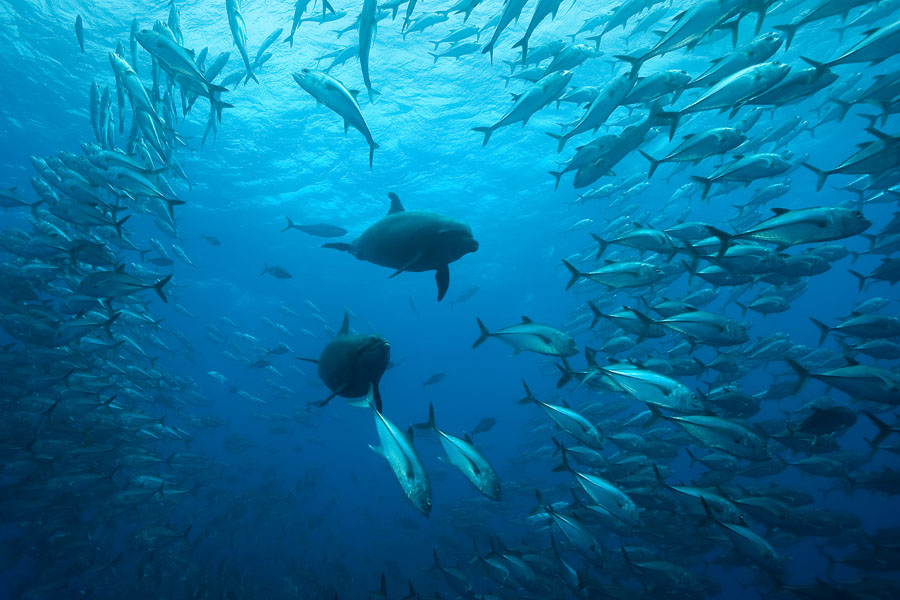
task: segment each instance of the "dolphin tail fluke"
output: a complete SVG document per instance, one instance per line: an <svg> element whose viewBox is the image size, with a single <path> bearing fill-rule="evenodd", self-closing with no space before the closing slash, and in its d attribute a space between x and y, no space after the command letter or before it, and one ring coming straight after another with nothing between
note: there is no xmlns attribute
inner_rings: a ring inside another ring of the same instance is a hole
<svg viewBox="0 0 900 600"><path fill-rule="evenodd" d="M437 299L439 303L444 297L449 287L450 279L449 265L443 265L436 270L435 279L437 284L438 292Z"/></svg>
<svg viewBox="0 0 900 600"><path fill-rule="evenodd" d="M478 339L473 343L472 347L476 348L493 335L486 327L480 318L476 318L480 331L480 335Z"/></svg>

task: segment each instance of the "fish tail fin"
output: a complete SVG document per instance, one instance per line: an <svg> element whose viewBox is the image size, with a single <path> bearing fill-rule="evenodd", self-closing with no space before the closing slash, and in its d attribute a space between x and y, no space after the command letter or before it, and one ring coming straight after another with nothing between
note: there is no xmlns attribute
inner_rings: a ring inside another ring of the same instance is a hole
<svg viewBox="0 0 900 600"><path fill-rule="evenodd" d="M122 236L122 226L130 217L130 215L129 215L120 220L115 222L115 227L117 234L117 235L120 239Z"/></svg>
<svg viewBox="0 0 900 600"><path fill-rule="evenodd" d="M594 303L593 301L589 301L588 304L593 314L593 318L591 323L590 328L593 329L599 320L603 317L603 313L599 309Z"/></svg>
<svg viewBox="0 0 900 600"><path fill-rule="evenodd" d="M878 434L871 440L870 445L875 449L877 449L882 441L887 438L890 434L898 431L898 429L890 426L874 414L867 410L863 410L864 413L878 429Z"/></svg>
<svg viewBox="0 0 900 600"><path fill-rule="evenodd" d="M701 200L706 201L710 191L713 180L709 178L699 176L691 175L690 178L695 182L702 185L702 191Z"/></svg>
<svg viewBox="0 0 900 600"><path fill-rule="evenodd" d="M652 177L658 167L662 162L659 160L654 158L647 153L642 150L639 150L640 154L646 159L650 162L650 166L648 175L648 179Z"/></svg>
<svg viewBox="0 0 900 600"><path fill-rule="evenodd" d="M574 376L574 374L568 362L565 357L560 357L564 365L556 365L561 374L559 380L557 381L556 388L560 389L572 380Z"/></svg>
<svg viewBox="0 0 900 600"><path fill-rule="evenodd" d="M730 246L733 240L734 236L712 226L707 225L706 228L711 234L719 239L721 243L719 251L717 255L718 259L722 257Z"/></svg>
<svg viewBox="0 0 900 600"><path fill-rule="evenodd" d="M817 191L821 191L824 186L829 174L828 172L822 170L817 168L806 162L803 162L802 165L813 172L817 178L817 183L816 185Z"/></svg>
<svg viewBox="0 0 900 600"><path fill-rule="evenodd" d="M569 281L566 286L566 290L568 290L584 275L579 270L566 260L564 258L562 261L571 274L571 277Z"/></svg>
<svg viewBox="0 0 900 600"><path fill-rule="evenodd" d="M323 19L327 11L331 10L332 14L336 14L334 8L331 3L327 0L323 0Z"/></svg>
<svg viewBox="0 0 900 600"><path fill-rule="evenodd" d="M436 64L440 56L438 53L434 52L428 52L428 54L432 56L434 59L434 63L432 64Z"/></svg>
<svg viewBox="0 0 900 600"><path fill-rule="evenodd" d="M820 346L825 342L832 328L828 326L820 321L812 317L809 317L810 321L820 330L819 345Z"/></svg>
<svg viewBox="0 0 900 600"><path fill-rule="evenodd" d="M437 430L434 411L433 403L429 403L429 413L428 420L422 423L414 424L413 427L417 429L433 429Z"/></svg>
<svg viewBox="0 0 900 600"><path fill-rule="evenodd" d="M557 140L558 144L558 152L562 152L566 144L568 137L564 134L558 134L547 132L547 135L551 137L556 140Z"/></svg>
<svg viewBox="0 0 900 600"><path fill-rule="evenodd" d="M638 337L638 343L644 341L650 329L655 323L655 321L643 312L631 307L625 306L623 308L632 312L638 319L641 323L642 327L641 331Z"/></svg>
<svg viewBox="0 0 900 600"><path fill-rule="evenodd" d="M122 312L115 312L104 322L102 326L106 331L108 336L111 337L112 335L111 329L111 325L118 319Z"/></svg>
<svg viewBox="0 0 900 600"><path fill-rule="evenodd" d="M614 55L615 59L626 62L630 64L632 69L631 72L631 76L634 77L637 75L640 69L647 58L645 57L639 57L621 54L622 55ZM599 38L597 41L599 47Z"/></svg>
<svg viewBox="0 0 900 600"><path fill-rule="evenodd" d="M268 270L268 268L267 264L264 263L264 268L260 274L260 276L264 275Z"/></svg>
<svg viewBox="0 0 900 600"><path fill-rule="evenodd" d="M154 290L164 302L168 302L166 295L164 293L164 286L171 280L172 276L171 274L164 277L154 284L152 286Z"/></svg>
<svg viewBox="0 0 900 600"><path fill-rule="evenodd" d="M554 177L555 183L554 187L554 191L557 191L560 183L563 172L559 171L550 171L549 174Z"/></svg>
<svg viewBox="0 0 900 600"><path fill-rule="evenodd" d="M289 45L292 49L294 36L296 30L295 30L291 32L291 33L284 41L285 43L289 43Z"/></svg>
<svg viewBox="0 0 900 600"><path fill-rule="evenodd" d="M481 133L484 135L482 147L486 146L494 130L494 127L476 127L472 130Z"/></svg>
<svg viewBox="0 0 900 600"><path fill-rule="evenodd" d="M476 318L477 323L480 331L480 335L478 339L473 343L472 348L476 348L493 335L485 326L483 322L478 318Z"/></svg>
<svg viewBox="0 0 900 600"><path fill-rule="evenodd" d="M525 35L511 47L515 48L522 47L522 60L523 64L525 63L527 56L529 37L530 36Z"/></svg>
<svg viewBox="0 0 900 600"><path fill-rule="evenodd" d="M526 404L531 403L536 401L535 397L531 391L525 380L523 378L522 383L526 394L523 398L518 401L518 404Z"/></svg>
<svg viewBox="0 0 900 600"><path fill-rule="evenodd" d="M599 236L593 233L590 233L591 237L598 243L598 248L596 258L598 261L607 248L609 244L606 240L603 239Z"/></svg>
<svg viewBox="0 0 900 600"><path fill-rule="evenodd" d="M285 216L285 218L287 222L286 226L281 230L282 232L287 231L294 228L296 226L295 225L291 219L287 216Z"/></svg>
<svg viewBox="0 0 900 600"><path fill-rule="evenodd" d="M742 312L742 317L745 317L748 309L747 305L744 304L738 301L735 301L735 305L736 303L740 308Z"/></svg>
<svg viewBox="0 0 900 600"><path fill-rule="evenodd" d="M652 463L654 473L657 484L662 488L666 488L667 486L662 475L661 471L656 463ZM688 453L691 460L691 466L695 465L696 459L689 449L686 449Z"/></svg>
<svg viewBox="0 0 900 600"><path fill-rule="evenodd" d="M555 472L560 472L571 471L572 469L568 462L566 448L554 437L552 440L556 448L561 454L561 463L557 466L552 469Z"/></svg>
<svg viewBox="0 0 900 600"><path fill-rule="evenodd" d="M789 49L795 35L799 27L799 24L787 24L787 25L774 26L775 29L784 33L785 35L785 50Z"/></svg>
<svg viewBox="0 0 900 600"><path fill-rule="evenodd" d="M370 170L374 169L373 168L374 151L380 146L373 141L369 146L369 162Z"/></svg>
<svg viewBox="0 0 900 600"><path fill-rule="evenodd" d="M795 390L795 394L799 392L805 384L811 374L806 368L796 361L792 359L788 359L787 361L789 365L798 375L798 381Z"/></svg>
<svg viewBox="0 0 900 600"><path fill-rule="evenodd" d="M493 63L493 53L494 47L493 42L489 42L482 50L482 54L487 53L491 54L490 55L490 60L491 66Z"/></svg>
<svg viewBox="0 0 900 600"><path fill-rule="evenodd" d="M690 459L690 466L693 467L698 461L694 454L691 452L690 448L685 447L686 452L688 455ZM661 479L661 476L658 476L658 480ZM656 467L656 470L658 474L658 467Z"/></svg>
<svg viewBox="0 0 900 600"><path fill-rule="evenodd" d="M859 281L859 291L862 291L866 283L867 277L854 270L849 270L849 273L856 277Z"/></svg>

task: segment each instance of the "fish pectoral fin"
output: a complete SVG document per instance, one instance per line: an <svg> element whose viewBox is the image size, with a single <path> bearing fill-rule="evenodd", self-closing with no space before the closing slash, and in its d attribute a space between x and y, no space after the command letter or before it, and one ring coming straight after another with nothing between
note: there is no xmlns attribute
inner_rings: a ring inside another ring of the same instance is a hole
<svg viewBox="0 0 900 600"><path fill-rule="evenodd" d="M421 252L418 253L411 259L392 274L389 278L392 278L402 273L408 269L413 265L420 260L421 256Z"/></svg>
<svg viewBox="0 0 900 600"><path fill-rule="evenodd" d="M370 444L369 447L372 451L380 456L385 457L385 455L382 447L380 446L375 446Z"/></svg>
<svg viewBox="0 0 900 600"><path fill-rule="evenodd" d="M444 297L449 287L450 280L449 265L441 265L436 271L435 278L438 289L438 296L437 300L441 301Z"/></svg>
<svg viewBox="0 0 900 600"><path fill-rule="evenodd" d="M311 405L318 407L322 407L328 404L343 388L342 387L332 393L326 398L324 400L317 402L312 402Z"/></svg>

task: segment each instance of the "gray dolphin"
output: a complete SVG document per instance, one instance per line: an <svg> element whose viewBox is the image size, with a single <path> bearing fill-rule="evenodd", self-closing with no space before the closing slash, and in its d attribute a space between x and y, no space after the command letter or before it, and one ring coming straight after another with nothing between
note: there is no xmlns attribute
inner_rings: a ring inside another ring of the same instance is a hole
<svg viewBox="0 0 900 600"><path fill-rule="evenodd" d="M479 245L474 238L470 227L464 223L440 214L421 211L405 211L398 196L392 192L388 194L391 204L388 214L367 229L353 243L326 243L323 247L346 251L358 259L394 269L393 277L405 271L418 272L435 270L439 301L443 298L449 286L449 264L478 249Z"/></svg>
<svg viewBox="0 0 900 600"><path fill-rule="evenodd" d="M319 359L299 358L308 362L317 363L319 377L332 392L325 400L315 403L316 406L324 406L336 396L351 398L365 397L372 387L376 410L381 413L382 405L378 384L390 361L390 344L380 335L352 335L349 330L349 316L345 310L344 319L340 330L335 338L325 346L320 355Z"/></svg>

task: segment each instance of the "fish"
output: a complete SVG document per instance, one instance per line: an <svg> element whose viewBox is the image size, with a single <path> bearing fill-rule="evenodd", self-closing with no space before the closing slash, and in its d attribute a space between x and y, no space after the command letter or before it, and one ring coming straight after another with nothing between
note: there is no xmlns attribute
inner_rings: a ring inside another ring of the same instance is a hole
<svg viewBox="0 0 900 600"><path fill-rule="evenodd" d="M84 35L83 20L80 14L77 14L75 22L75 31L77 40L82 54L85 52L84 43Z"/></svg>
<svg viewBox="0 0 900 600"><path fill-rule="evenodd" d="M812 207L814 208L796 209L772 208L773 216L742 232L735 234L729 234L710 225L709 231L722 242L717 256L721 257L735 240L745 240L775 244L779 251L794 245L838 240L848 238L866 231L873 224L859 210L837 207Z"/></svg>
<svg viewBox="0 0 900 600"><path fill-rule="evenodd" d="M259 275L263 275L267 273L279 279L291 279L292 275L288 271L281 267L277 266L270 266L266 263L263 270Z"/></svg>
<svg viewBox="0 0 900 600"><path fill-rule="evenodd" d="M303 69L299 72L292 73L293 78L299 86L316 99L339 115L344 120L345 132L350 125L358 130L364 137L369 146L369 165L372 169L374 150L379 146L374 140L356 99L357 92L348 90L340 82L324 72L307 69Z"/></svg>
<svg viewBox="0 0 900 600"><path fill-rule="evenodd" d="M480 319L476 319L480 330L480 337L473 343L472 347L476 348L489 338L494 337L512 347L515 354L526 351L551 356L571 356L577 353L578 349L574 339L558 329L537 323L523 315L521 323L504 328L491 333Z"/></svg>
<svg viewBox="0 0 900 600"><path fill-rule="evenodd" d="M460 221L435 213L420 211L406 211L398 196L390 191L390 208L386 216L368 228L352 243L328 243L322 247L348 252L359 260L394 269L393 277L404 272L418 272L435 270L438 290L437 300L441 302L449 287L449 264L468 254L478 250L479 244L474 238L470 227Z"/></svg>
<svg viewBox="0 0 900 600"><path fill-rule="evenodd" d="M295 229L313 236L330 238L331 237L341 237L347 234L347 230L337 226L323 223L305 225L305 224L296 225L290 218L285 216L287 223L285 227L282 231L287 231L291 229Z"/></svg>
<svg viewBox="0 0 900 600"><path fill-rule="evenodd" d="M325 406L336 396L347 398L358 398L370 396L376 412L380 413L382 409L382 400L379 388L379 383L390 361L390 344L381 335L363 335L351 333L349 312L345 312L341 327L336 336L323 349L318 359L297 357L302 360L316 364L319 377L332 393L324 399L312 405L319 407Z"/></svg>
<svg viewBox="0 0 900 600"><path fill-rule="evenodd" d="M258 79L253 72L247 48L246 28L243 17L241 13L241 0L226 0L226 11L229 25L232 35L233 43L237 48L243 60L246 70L246 79L253 79L254 82L259 83Z"/></svg>
<svg viewBox="0 0 900 600"><path fill-rule="evenodd" d="M403 491L415 508L424 516L429 517L432 506L432 493L430 480L418 455L413 444L412 427L405 433L388 420L377 407L373 389L371 385L365 401L372 409L380 445L370 447L372 451L384 458L388 463Z"/></svg>
<svg viewBox="0 0 900 600"><path fill-rule="evenodd" d="M442 372L440 372L432 375L427 379L423 383L423 387L427 387L427 386L435 384L441 381L445 378L446 374Z"/></svg>
<svg viewBox="0 0 900 600"><path fill-rule="evenodd" d="M448 434L436 427L433 404L429 404L429 419L423 424L413 425L417 428L433 430L437 435L450 463L454 465L485 497L498 502L501 498L501 485L499 477L484 456L477 450L469 437L461 438Z"/></svg>

